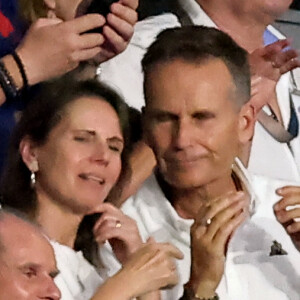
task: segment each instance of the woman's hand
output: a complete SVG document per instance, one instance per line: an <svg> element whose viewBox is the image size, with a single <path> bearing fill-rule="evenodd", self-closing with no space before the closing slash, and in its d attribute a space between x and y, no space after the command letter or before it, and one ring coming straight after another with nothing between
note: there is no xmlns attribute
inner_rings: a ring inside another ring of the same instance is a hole
<svg viewBox="0 0 300 300"><path fill-rule="evenodd" d="M175 264L174 259L182 259L183 255L177 248L170 244L166 243L156 243L151 237L146 244L145 244L131 256L120 271L116 274L108 279L98 290L92 299L93 300L110 300L112 299L117 300L132 299L158 290L163 287L178 284L178 277ZM159 299L159 293L149 294L148 299Z"/></svg>
<svg viewBox="0 0 300 300"><path fill-rule="evenodd" d="M191 230L191 252L192 258L191 271L191 275L189 284L196 294L202 297L212 297L221 279L224 272L224 265L228 242L235 231L245 219L248 214L249 201L243 192L238 192L228 194L223 197L217 198L201 208L193 226Z"/></svg>
<svg viewBox="0 0 300 300"><path fill-rule="evenodd" d="M145 244L136 252L132 255L123 267L123 268L118 274L122 280L124 287L132 291L131 293L131 297L136 297L159 289L163 287L176 285L178 282L178 275L176 269L175 259L183 259L183 254L175 247L168 243L156 243L153 239L149 239L149 241Z"/></svg>
<svg viewBox="0 0 300 300"><path fill-rule="evenodd" d="M118 260L123 264L127 261L128 257L141 247L143 243L141 238L135 221L129 217L125 215L122 211L111 204L107 203L103 203L98 207L97 212L102 213L101 217L96 223L93 230L96 241L101 244L108 240L109 241Z"/></svg>
<svg viewBox="0 0 300 300"><path fill-rule="evenodd" d="M274 207L274 212L278 221L280 222L290 236L296 248L300 251L300 187L294 186L286 186L281 188L276 191L277 194L282 197L278 203Z"/></svg>
<svg viewBox="0 0 300 300"><path fill-rule="evenodd" d="M93 14L89 14L73 20L63 22L59 19L40 19L32 25L26 34L23 40L16 50L23 62L28 79L30 85L58 76L62 75L72 70L78 66L79 62L87 60L92 58L101 52L101 46L104 42L104 35L97 33L84 33L87 31L101 26L105 23L105 19L101 15Z"/></svg>
<svg viewBox="0 0 300 300"><path fill-rule="evenodd" d="M117 2L112 4L110 8L112 12L108 14L106 18L107 22L103 27L103 34L105 38L105 41L97 58L97 62L100 63L105 61L117 55L125 50L134 32L134 26L138 20L138 16L136 10L138 6L138 0L121 0Z"/></svg>

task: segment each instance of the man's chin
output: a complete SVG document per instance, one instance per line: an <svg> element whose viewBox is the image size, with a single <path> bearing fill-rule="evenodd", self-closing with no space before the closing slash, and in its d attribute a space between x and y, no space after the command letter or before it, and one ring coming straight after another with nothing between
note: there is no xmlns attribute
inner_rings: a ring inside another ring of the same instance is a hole
<svg viewBox="0 0 300 300"><path fill-rule="evenodd" d="M203 179L198 176L193 176L193 174L186 174L184 175L174 173L169 176L164 176L166 181L172 186L177 189L183 189L185 190L194 189L201 186L205 185L207 183L206 180Z"/></svg>

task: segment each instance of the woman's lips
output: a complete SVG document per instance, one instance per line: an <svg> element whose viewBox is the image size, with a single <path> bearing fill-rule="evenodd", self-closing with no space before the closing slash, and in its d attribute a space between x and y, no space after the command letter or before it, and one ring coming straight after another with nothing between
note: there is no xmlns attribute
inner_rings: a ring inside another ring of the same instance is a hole
<svg viewBox="0 0 300 300"><path fill-rule="evenodd" d="M81 178L81 179L94 181L100 184L101 185L103 185L105 183L105 179L104 179L100 176L92 174L87 174L83 173L78 176Z"/></svg>

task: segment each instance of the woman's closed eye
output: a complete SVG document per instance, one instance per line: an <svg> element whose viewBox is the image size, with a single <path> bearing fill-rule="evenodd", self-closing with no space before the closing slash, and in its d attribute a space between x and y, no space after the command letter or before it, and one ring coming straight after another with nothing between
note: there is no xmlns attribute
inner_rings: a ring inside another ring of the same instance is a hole
<svg viewBox="0 0 300 300"><path fill-rule="evenodd" d="M123 149L123 146L122 145L110 144L109 145L109 149L115 152L121 153Z"/></svg>

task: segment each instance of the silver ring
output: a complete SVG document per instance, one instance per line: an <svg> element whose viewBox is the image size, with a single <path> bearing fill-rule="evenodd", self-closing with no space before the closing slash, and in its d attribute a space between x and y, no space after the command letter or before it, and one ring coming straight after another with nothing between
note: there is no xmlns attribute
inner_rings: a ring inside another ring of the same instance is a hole
<svg viewBox="0 0 300 300"><path fill-rule="evenodd" d="M211 218L208 218L206 221L206 226L209 226L210 225L212 221Z"/></svg>

